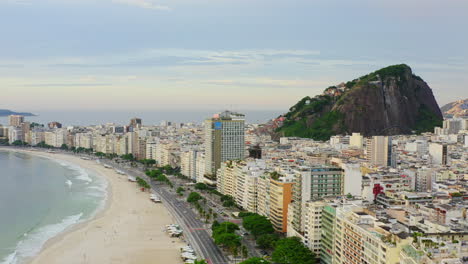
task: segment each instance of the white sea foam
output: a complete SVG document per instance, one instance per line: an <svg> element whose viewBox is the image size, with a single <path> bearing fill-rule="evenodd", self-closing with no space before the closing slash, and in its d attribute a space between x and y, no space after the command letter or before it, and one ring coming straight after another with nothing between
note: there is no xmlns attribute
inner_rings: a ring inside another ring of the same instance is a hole
<svg viewBox="0 0 468 264"><path fill-rule="evenodd" d="M18 243L15 251L4 259L2 261L0 264L17 264L21 260L37 255L39 253L46 241L62 232L67 228L79 222L83 214L81 213L75 215L69 216L63 219L60 223L48 225L40 228L37 230L27 234L25 238Z"/></svg>
<svg viewBox="0 0 468 264"><path fill-rule="evenodd" d="M75 178L78 180L89 182L91 182L93 181L90 177L88 172L82 168L66 161L53 159L55 161L61 165L62 166L72 170L76 172Z"/></svg>
<svg viewBox="0 0 468 264"><path fill-rule="evenodd" d="M14 252L6 257L2 260L1 264L16 264L18 261L17 257L17 253L15 250Z"/></svg>

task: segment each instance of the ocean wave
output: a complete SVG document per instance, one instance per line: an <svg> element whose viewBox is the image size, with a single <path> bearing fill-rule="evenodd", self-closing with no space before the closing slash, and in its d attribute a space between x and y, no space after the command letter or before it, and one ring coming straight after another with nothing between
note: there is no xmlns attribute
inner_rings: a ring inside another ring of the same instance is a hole
<svg viewBox="0 0 468 264"><path fill-rule="evenodd" d="M89 182L91 182L93 181L88 172L84 169L78 166L68 162L61 160L54 160L62 166L72 170L76 172L78 174L73 177L78 180Z"/></svg>
<svg viewBox="0 0 468 264"><path fill-rule="evenodd" d="M42 248L46 241L62 232L69 227L79 222L83 214L84 213L80 213L75 215L69 216L63 219L60 223L48 225L40 228L38 230L25 235L25 238L18 243L15 251L11 254L4 258L0 264L17 264L22 260L26 258L32 257L38 254Z"/></svg>

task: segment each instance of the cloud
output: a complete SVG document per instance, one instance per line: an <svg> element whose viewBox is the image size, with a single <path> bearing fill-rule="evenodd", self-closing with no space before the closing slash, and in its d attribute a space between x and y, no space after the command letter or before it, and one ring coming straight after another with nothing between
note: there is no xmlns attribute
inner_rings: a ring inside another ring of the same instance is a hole
<svg viewBox="0 0 468 264"><path fill-rule="evenodd" d="M17 86L26 87L85 87L104 86L109 86L114 85L111 83L39 83L35 84L25 84L19 85Z"/></svg>
<svg viewBox="0 0 468 264"><path fill-rule="evenodd" d="M4 1L0 0L0 3L3 2L14 4L27 5L31 4L30 0L2 0Z"/></svg>
<svg viewBox="0 0 468 264"><path fill-rule="evenodd" d="M293 79L283 79L261 78L253 78L251 79L238 79L234 80L230 79L206 80L203 82L204 84L224 86L250 87L267 88L303 88L320 87L324 87L331 83L327 80L315 80Z"/></svg>
<svg viewBox="0 0 468 264"><path fill-rule="evenodd" d="M156 10L169 11L172 9L168 6L157 4L150 0L112 0L113 2L118 3L125 4L141 8L148 9Z"/></svg>
<svg viewBox="0 0 468 264"><path fill-rule="evenodd" d="M274 61L277 63L284 62L305 62L320 55L320 52L315 50L276 50L272 49L244 50L206 50L184 49L151 49L127 54L121 54L114 56L103 58L84 57L82 58L61 58L47 63L47 67L72 68L103 68L126 67L136 68L145 67L191 66L241 65L264 64Z"/></svg>

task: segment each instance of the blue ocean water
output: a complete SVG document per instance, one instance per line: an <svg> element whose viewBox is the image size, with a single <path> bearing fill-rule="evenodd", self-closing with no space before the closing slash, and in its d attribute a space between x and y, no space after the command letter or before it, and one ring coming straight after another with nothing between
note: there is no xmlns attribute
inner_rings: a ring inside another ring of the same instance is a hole
<svg viewBox="0 0 468 264"><path fill-rule="evenodd" d="M0 264L19 264L39 253L46 241L62 232L75 224L90 218L104 205L107 184L105 180L91 172L65 161L55 160L32 155L8 151L0 150Z"/></svg>

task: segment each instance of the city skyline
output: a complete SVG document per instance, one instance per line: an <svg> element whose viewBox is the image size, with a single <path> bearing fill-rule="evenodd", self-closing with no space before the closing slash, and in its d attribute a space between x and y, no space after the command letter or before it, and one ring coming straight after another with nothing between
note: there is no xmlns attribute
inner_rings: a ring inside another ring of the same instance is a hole
<svg viewBox="0 0 468 264"><path fill-rule="evenodd" d="M128 110L191 109L216 110L228 108L281 110L285 111L303 97L320 94L327 86L350 80L391 64L406 63L430 85L440 106L452 101L468 97L466 90L461 84L468 81L467 49L468 39L461 33L468 24L463 12L468 4L461 1L442 3L438 1L395 1L390 2L355 1L343 3L336 1L296 1L285 3L273 3L265 1L169 1L129 0L77 1L43 0L39 1L17 0L0 0L0 32L4 40L0 45L0 84L3 98L1 107L20 111L73 110Z"/></svg>

